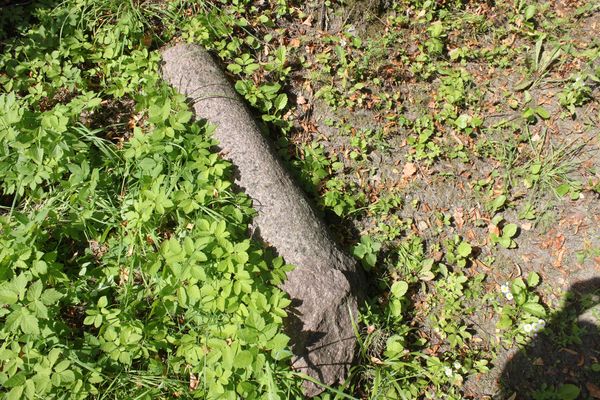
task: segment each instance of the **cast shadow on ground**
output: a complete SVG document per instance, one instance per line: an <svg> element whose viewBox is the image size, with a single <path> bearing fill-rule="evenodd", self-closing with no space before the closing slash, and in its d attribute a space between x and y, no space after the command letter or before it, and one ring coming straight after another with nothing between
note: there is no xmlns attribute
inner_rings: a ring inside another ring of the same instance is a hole
<svg viewBox="0 0 600 400"><path fill-rule="evenodd" d="M579 399L600 398L600 392L596 392L600 387L600 332L597 325L600 321L600 315L597 310L595 317L588 311L600 304L600 277L575 283L569 290L564 307L550 317L545 329L539 334L523 349L517 352L505 365L500 380L504 392L502 398L548 400L565 398L558 395L561 386L568 384L577 386L580 390Z"/></svg>

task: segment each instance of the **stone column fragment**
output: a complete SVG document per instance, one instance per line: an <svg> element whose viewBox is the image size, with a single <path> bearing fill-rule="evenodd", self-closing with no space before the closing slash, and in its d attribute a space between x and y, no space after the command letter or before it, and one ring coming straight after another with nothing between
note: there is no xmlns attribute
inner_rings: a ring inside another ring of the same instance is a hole
<svg viewBox="0 0 600 400"><path fill-rule="evenodd" d="M323 223L317 216L303 193L290 176L262 133L260 126L215 61L207 51L196 45L178 44L163 51L162 75L164 79L192 101L197 118L205 119L217 127L214 134L225 157L233 163L237 171L235 183L253 199L253 204L258 213L254 223L262 240L274 248L287 262L296 266L282 286L292 300L292 308L286 321L286 329L292 339L293 367L329 385L333 385L344 380L356 353L356 340L349 313L356 317L359 294L362 288L362 275L354 260L342 252L333 241ZM307 395L315 395L322 390L317 386L306 384Z"/></svg>

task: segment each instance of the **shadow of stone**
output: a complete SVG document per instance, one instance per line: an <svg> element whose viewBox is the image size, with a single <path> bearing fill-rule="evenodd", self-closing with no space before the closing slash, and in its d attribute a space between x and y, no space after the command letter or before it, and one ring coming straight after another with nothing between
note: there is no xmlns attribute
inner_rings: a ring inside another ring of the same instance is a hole
<svg viewBox="0 0 600 400"><path fill-rule="evenodd" d="M304 324L301 318L301 313L297 310L302 304L302 300L294 298L291 302L287 309L288 314L284 322L284 331L291 339L291 349L294 354L300 357L297 361L300 360L307 363L307 367L318 371L315 365L312 364L307 354L307 349L312 348L321 339L326 335L322 332L316 332L304 329ZM319 375L318 379L323 379L323 377Z"/></svg>
<svg viewBox="0 0 600 400"><path fill-rule="evenodd" d="M600 303L600 277L576 283L569 289L564 307L553 315L543 331L539 334L523 349L517 352L506 364L500 378L503 398L520 399L562 399L557 392L562 385L571 384L580 388L579 398L599 398L600 393L595 391L600 387L600 332L597 325L600 316L591 309Z"/></svg>

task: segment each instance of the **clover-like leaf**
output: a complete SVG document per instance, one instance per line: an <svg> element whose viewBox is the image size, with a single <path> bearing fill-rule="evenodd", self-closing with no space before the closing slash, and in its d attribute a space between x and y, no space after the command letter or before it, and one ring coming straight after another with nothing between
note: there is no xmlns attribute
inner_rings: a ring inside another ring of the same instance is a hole
<svg viewBox="0 0 600 400"><path fill-rule="evenodd" d="M404 281L398 281L391 285L390 291L394 297L395 296L397 298L401 298L407 293L408 289L408 284Z"/></svg>
<svg viewBox="0 0 600 400"><path fill-rule="evenodd" d="M505 225L502 230L502 236L506 237L507 238L512 238L516 235L518 228L516 224L511 223L506 225Z"/></svg>
<svg viewBox="0 0 600 400"><path fill-rule="evenodd" d="M457 254L464 258L468 257L471 253L472 251L472 247L469 243L462 241L457 247Z"/></svg>

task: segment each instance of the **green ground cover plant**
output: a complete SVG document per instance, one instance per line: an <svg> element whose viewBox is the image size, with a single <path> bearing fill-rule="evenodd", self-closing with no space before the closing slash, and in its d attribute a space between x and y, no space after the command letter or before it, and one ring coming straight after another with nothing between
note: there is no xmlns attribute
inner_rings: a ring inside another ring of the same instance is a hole
<svg viewBox="0 0 600 400"><path fill-rule="evenodd" d="M300 386L306 377L290 368L289 338L282 329L290 301L278 287L292 267L249 238L247 228L254 214L250 198L232 189L232 167L216 153L209 124L193 121L187 100L160 81L158 49L172 40L199 43L219 57L237 89L270 130L268 136L348 252L353 254L368 276L369 295L354 326L360 354L345 384L324 390L321 399L510 398L514 391L476 382L494 372L496 355L530 345L537 335L554 334L561 345L579 344L584 334L570 321L553 334L546 329L565 293L553 293L558 271L577 272L571 265L561 265L564 246L582 266L596 261L600 245L593 233L569 235L562 227L586 226L561 217L565 210L590 207L600 190L598 151L598 44L585 28L600 10L591 0L568 6L541 1L485 2L413 0L389 3L384 9L352 17L356 1L327 1L317 10L297 1L154 1L68 0L61 3L39 2L11 10L17 23L11 26L0 8L0 394L4 398L121 398L302 399ZM586 382L553 382L540 384L523 395L538 399L569 399L592 392ZM532 235L553 255L539 266L526 251L535 245ZM568 242L569 236L584 244L575 249Z"/></svg>
<svg viewBox="0 0 600 400"><path fill-rule="evenodd" d="M107 2L81 1L36 11L40 23L6 44L0 63L5 74L1 77L0 116L2 200L0 270L0 386L6 399L37 398L155 398L159 397L228 398L274 398L293 395L298 389L287 365L289 338L280 330L289 300L277 286L290 268L246 238L247 225L254 213L247 197L232 192L230 166L212 151L211 126L190 122L192 117L184 98L161 82L158 72L159 55L144 44L151 12L133 5ZM126 109L125 119L106 114L106 110Z"/></svg>

